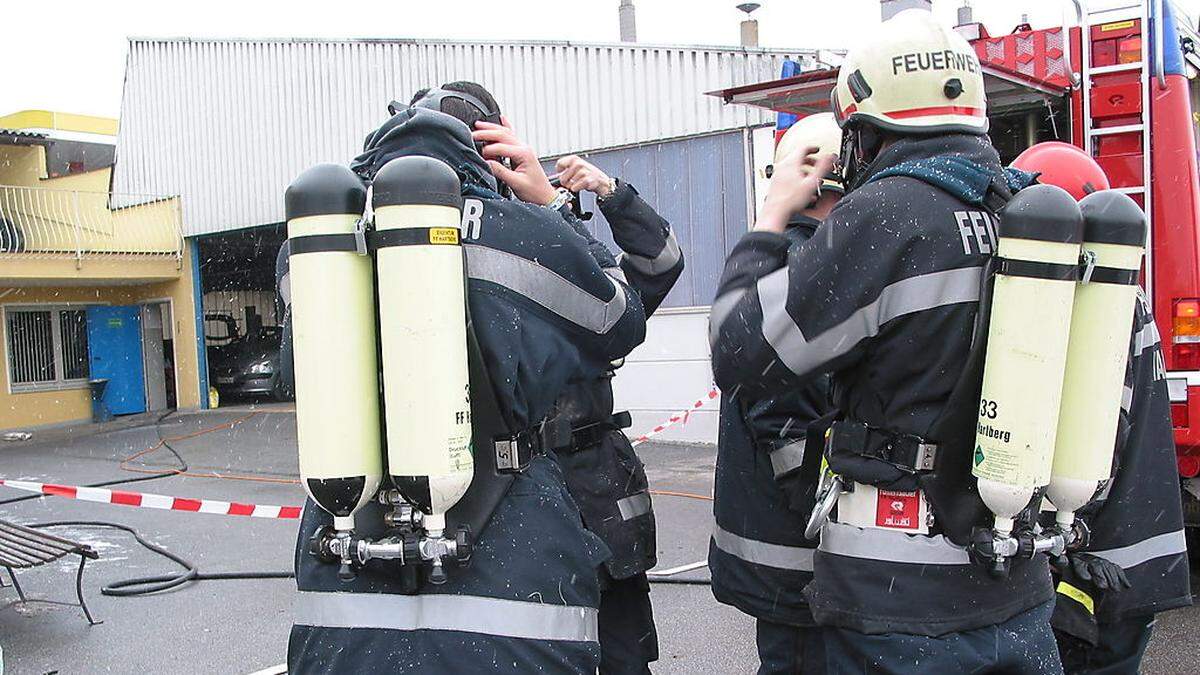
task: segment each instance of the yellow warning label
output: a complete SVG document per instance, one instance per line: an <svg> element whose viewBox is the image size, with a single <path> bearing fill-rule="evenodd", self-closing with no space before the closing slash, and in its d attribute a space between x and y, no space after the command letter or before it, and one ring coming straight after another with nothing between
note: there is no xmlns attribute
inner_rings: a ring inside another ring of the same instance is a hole
<svg viewBox="0 0 1200 675"><path fill-rule="evenodd" d="M459 244L459 229L455 227L437 227L429 229L429 238L430 244L451 245L455 245Z"/></svg>
<svg viewBox="0 0 1200 675"><path fill-rule="evenodd" d="M1116 22L1100 25L1100 32L1107 32L1132 28L1135 24L1135 20L1127 20L1125 21Z"/></svg>

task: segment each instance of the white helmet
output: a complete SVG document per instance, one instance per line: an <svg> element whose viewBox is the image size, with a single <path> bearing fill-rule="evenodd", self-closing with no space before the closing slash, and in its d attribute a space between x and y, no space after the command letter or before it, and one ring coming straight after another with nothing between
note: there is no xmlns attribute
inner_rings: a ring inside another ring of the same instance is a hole
<svg viewBox="0 0 1200 675"><path fill-rule="evenodd" d="M972 47L956 32L938 22L930 11L909 8L884 23L858 47L850 51L841 67L832 98L833 111L840 126L860 120L890 131L908 134L927 134L951 132L986 133L988 125L984 84L980 62Z"/></svg>
<svg viewBox="0 0 1200 675"><path fill-rule="evenodd" d="M831 154L837 156L841 153L842 133L832 113L819 113L806 116L797 121L785 132L775 148L774 162L778 163L794 152L805 147L816 147L818 154ZM835 167L832 173L823 180L823 189L844 190L840 174Z"/></svg>

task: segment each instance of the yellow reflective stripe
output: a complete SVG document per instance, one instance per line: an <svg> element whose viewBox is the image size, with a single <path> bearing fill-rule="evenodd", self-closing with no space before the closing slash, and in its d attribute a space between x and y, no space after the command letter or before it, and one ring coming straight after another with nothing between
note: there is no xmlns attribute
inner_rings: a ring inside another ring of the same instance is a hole
<svg viewBox="0 0 1200 675"><path fill-rule="evenodd" d="M1095 612L1093 598L1082 590L1064 581L1060 581L1057 587L1057 592L1076 601L1085 607L1093 616Z"/></svg>

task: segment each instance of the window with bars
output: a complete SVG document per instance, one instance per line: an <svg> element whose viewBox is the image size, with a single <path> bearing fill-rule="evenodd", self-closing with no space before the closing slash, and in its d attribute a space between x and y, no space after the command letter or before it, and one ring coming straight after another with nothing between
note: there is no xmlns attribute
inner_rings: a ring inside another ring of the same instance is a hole
<svg viewBox="0 0 1200 675"><path fill-rule="evenodd" d="M66 307L5 307L5 335L10 387L13 392L66 388L85 384L88 378L88 348L85 310Z"/></svg>

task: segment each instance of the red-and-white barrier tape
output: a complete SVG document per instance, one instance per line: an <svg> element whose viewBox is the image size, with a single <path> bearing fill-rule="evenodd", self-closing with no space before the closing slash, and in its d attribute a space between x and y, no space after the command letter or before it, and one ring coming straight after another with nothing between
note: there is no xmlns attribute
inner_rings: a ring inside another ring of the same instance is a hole
<svg viewBox="0 0 1200 675"><path fill-rule="evenodd" d="M204 499L194 499L108 489L104 488L73 486L16 480L0 479L0 485L20 490L64 497L83 501L167 510L272 519L299 519L303 507L250 504Z"/></svg>
<svg viewBox="0 0 1200 675"><path fill-rule="evenodd" d="M709 391L704 398L699 399L689 408L673 415L661 424L655 427L645 434L635 439L632 443L633 447L639 445L662 433L666 430L678 424L687 424L691 413L701 408L709 402L715 399L719 396L719 390L714 386Z"/></svg>
<svg viewBox="0 0 1200 675"><path fill-rule="evenodd" d="M101 488L5 479L0 479L0 485L23 491L63 497L84 501L165 510L272 519L297 519L301 517L302 507L252 504L205 499L195 499ZM645 442L678 424L686 424L691 413L701 408L719 396L719 390L714 386L704 397L696 401L691 407L672 416L632 442L635 447Z"/></svg>

